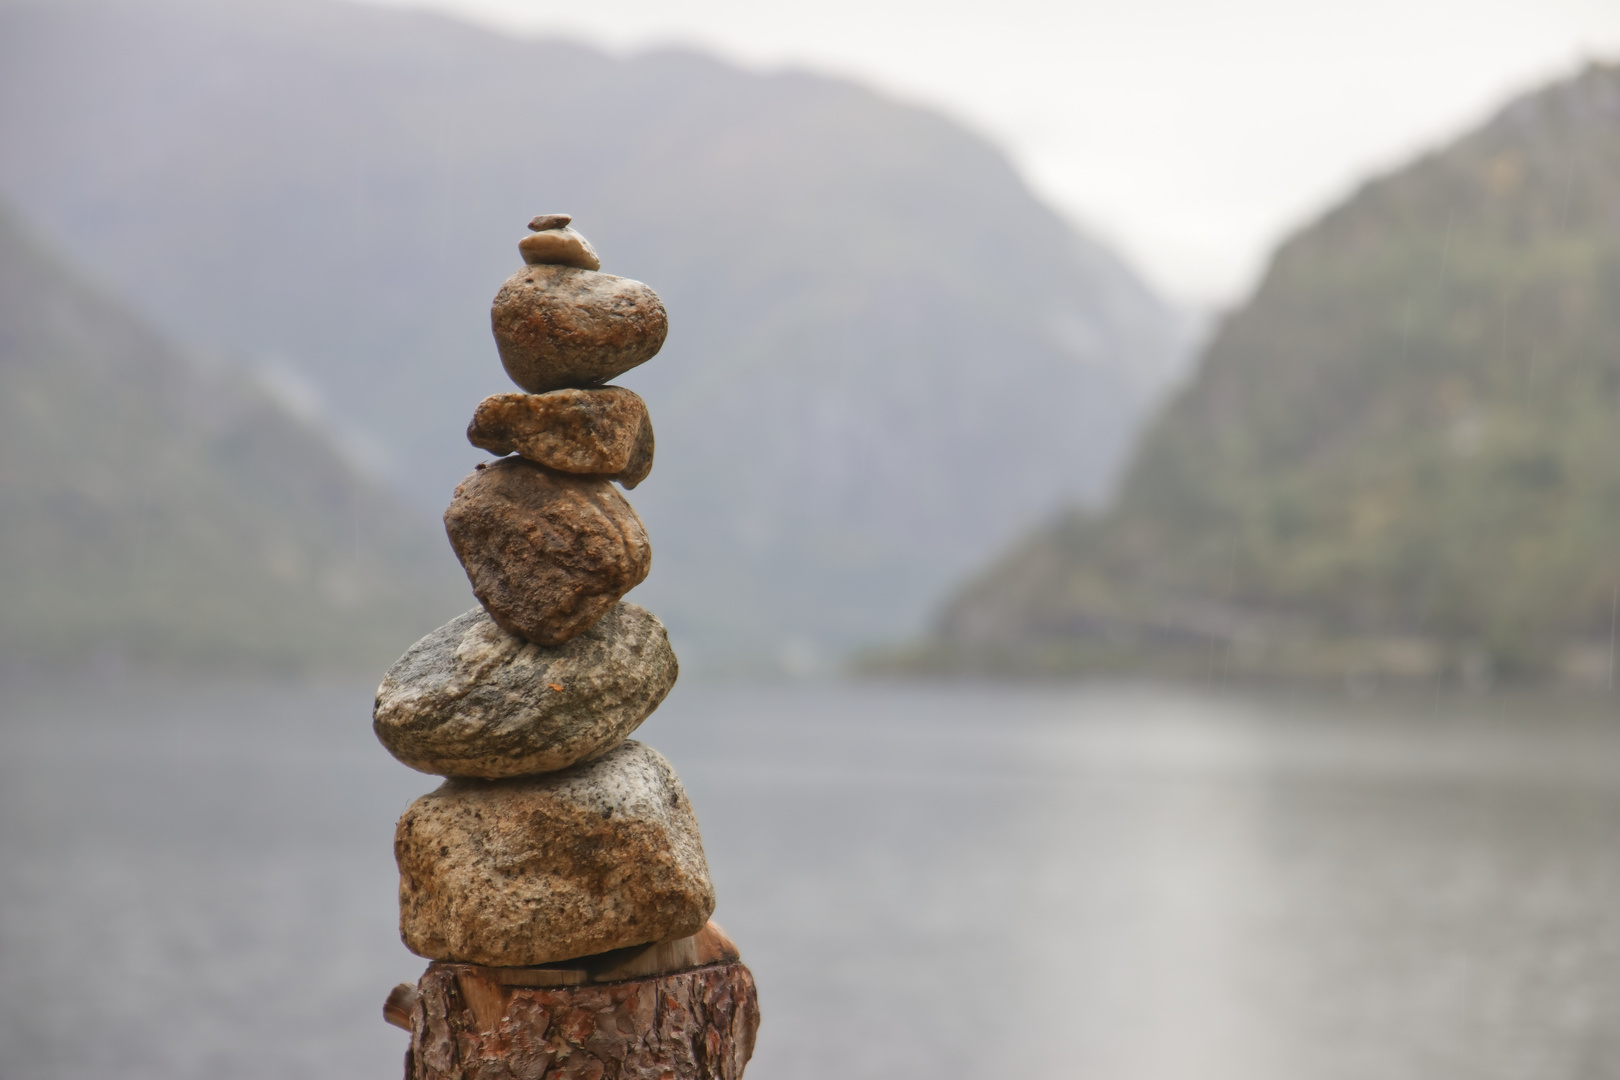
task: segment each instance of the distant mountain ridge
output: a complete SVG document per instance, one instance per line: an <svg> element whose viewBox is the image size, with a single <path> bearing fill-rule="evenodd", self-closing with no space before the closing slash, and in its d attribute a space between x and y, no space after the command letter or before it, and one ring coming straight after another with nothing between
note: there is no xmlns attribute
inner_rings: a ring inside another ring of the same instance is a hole
<svg viewBox="0 0 1620 1080"><path fill-rule="evenodd" d="M372 458L428 519L480 456L460 436L479 398L507 388L487 330L488 301L518 262L514 244L532 213L565 210L602 253L606 270L649 282L669 306L672 332L662 355L621 380L647 397L658 434L658 464L633 499L654 540L655 568L635 599L661 614L690 662L809 662L917 629L939 591L1021 530L1072 500L1101 498L1140 422L1183 366L1186 324L1114 257L1042 206L994 148L942 117L827 78L746 73L696 55L668 52L616 59L574 45L509 39L426 15L310 1L3 0L0 28L0 187L46 235L96 255L93 270L169 332L270 362L317 386L351 446L373 446Z"/></svg>
<svg viewBox="0 0 1620 1080"><path fill-rule="evenodd" d="M0 208L0 662L80 668L105 661L283 670L363 670L385 663L439 619L472 605L446 543L401 512L393 497L359 474L331 447L238 371L187 357L40 247Z"/></svg>
<svg viewBox="0 0 1620 1080"><path fill-rule="evenodd" d="M1012 671L1135 670L1363 678L1613 678L1615 606L1620 579L1620 67L1595 64L1573 77L1514 101L1479 130L1363 188L1281 246L1253 298L1223 322L1193 378L1149 429L1111 507L1099 514L1078 512L1029 536L953 598L931 642L897 661L903 666Z"/></svg>

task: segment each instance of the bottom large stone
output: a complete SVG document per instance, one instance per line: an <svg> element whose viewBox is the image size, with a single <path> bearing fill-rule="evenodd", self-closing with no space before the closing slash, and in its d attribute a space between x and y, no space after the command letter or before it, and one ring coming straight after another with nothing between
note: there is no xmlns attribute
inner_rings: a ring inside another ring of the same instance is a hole
<svg viewBox="0 0 1620 1080"><path fill-rule="evenodd" d="M631 740L595 760L550 774L496 781L454 779L412 803L396 826L395 852L400 874L400 926L405 945L423 958L500 966L539 965L699 933L716 904L694 813L669 763L653 749Z"/></svg>
<svg viewBox="0 0 1620 1080"><path fill-rule="evenodd" d="M433 964L423 976L410 1011L411 1046L406 1058L405 1080L739 1080L752 1054L760 1017L752 974L740 963L728 963L614 984L550 988L500 987L481 979L471 980L454 965Z"/></svg>

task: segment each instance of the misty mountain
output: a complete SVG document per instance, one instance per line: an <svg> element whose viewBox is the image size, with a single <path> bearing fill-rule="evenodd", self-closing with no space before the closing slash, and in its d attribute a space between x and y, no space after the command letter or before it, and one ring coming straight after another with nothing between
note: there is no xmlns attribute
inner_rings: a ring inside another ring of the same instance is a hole
<svg viewBox="0 0 1620 1080"><path fill-rule="evenodd" d="M340 668L384 664L435 622L468 603L458 567L444 540L401 511L394 496L361 476L314 430L239 371L183 354L20 232L11 216L0 211L0 597L0 661L86 664L114 660L291 668Z"/></svg>
<svg viewBox="0 0 1620 1080"><path fill-rule="evenodd" d="M1365 186L1282 245L1253 298L1222 323L1193 379L1152 426L1106 514L1077 513L1027 538L954 598L935 640L911 661L931 666L1039 670L1119 669L1417 678L1564 677L1600 683L1613 677L1616 598L1620 585L1620 66L1597 66L1511 103L1479 130Z"/></svg>
<svg viewBox="0 0 1620 1080"><path fill-rule="evenodd" d="M1106 248L1079 234L1036 199L994 145L942 116L840 81L793 72L760 74L680 51L617 57L558 41L510 39L434 16L303 0L12 1L0 7L0 188L41 232L88 254L96 277L178 338L243 355L319 408L342 445L432 517L478 458L462 432L482 396L509 389L488 332L488 302L520 263L514 245L535 212L567 211L602 254L605 270L651 283L670 309L671 335L660 357L620 380L647 398L658 435L658 464L633 498L654 542L655 568L635 599L661 614L691 660L824 656L914 630L947 584L1059 506L1104 496L1140 422L1181 368L1187 325Z"/></svg>

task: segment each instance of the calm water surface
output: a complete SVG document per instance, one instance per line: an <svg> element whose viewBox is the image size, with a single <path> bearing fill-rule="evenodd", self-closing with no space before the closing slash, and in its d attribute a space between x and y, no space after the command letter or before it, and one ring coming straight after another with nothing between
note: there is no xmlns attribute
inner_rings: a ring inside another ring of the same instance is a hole
<svg viewBox="0 0 1620 1080"><path fill-rule="evenodd" d="M682 685L640 733L676 764L700 814L724 923L758 976L764 1017L753 1080L886 1077L1362 1080L1620 1077L1620 727L1607 707L1502 699L1357 704L1146 688L1042 689ZM12 686L0 693L0 1080L398 1077L406 1036L379 1019L385 991L423 968L396 941L392 820L434 781L397 765L369 736L370 686L154 685L134 683L49 691Z"/></svg>

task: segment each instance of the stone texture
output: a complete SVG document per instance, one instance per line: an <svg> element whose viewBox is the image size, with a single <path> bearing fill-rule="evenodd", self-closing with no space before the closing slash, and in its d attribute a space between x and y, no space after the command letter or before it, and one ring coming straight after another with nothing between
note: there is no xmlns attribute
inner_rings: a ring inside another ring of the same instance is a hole
<svg viewBox="0 0 1620 1080"><path fill-rule="evenodd" d="M378 739L404 764L424 772L446 776L501 778L555 771L604 754L629 736L658 706L676 681L678 666L662 623L638 605L620 602L585 631L560 646L540 647L500 628L482 607L468 612L418 641L388 671L377 693L373 726Z"/></svg>
<svg viewBox="0 0 1620 1080"><path fill-rule="evenodd" d="M559 265L595 271L600 269L600 260L593 248L583 235L570 228L554 226L543 231L534 232L519 241L519 250L527 265Z"/></svg>
<svg viewBox="0 0 1620 1080"><path fill-rule="evenodd" d="M739 962L610 985L557 988L499 988L448 965L433 964L418 982L419 997L411 1014L412 1036L405 1069L406 1080L694 1080L739 1080L752 1055L761 1016L752 974Z"/></svg>
<svg viewBox="0 0 1620 1080"><path fill-rule="evenodd" d="M539 645L559 645L590 627L628 591L644 580L650 568L651 550L641 519L608 480L554 472L518 456L479 466L457 489L444 517L449 540L471 581L474 593L501 627Z"/></svg>
<svg viewBox="0 0 1620 1080"><path fill-rule="evenodd" d="M504 393L487 397L477 408L467 433L470 443L498 455L515 453L553 469L570 473L603 475L618 482L632 490L651 471L654 449L653 429L643 400L633 392L619 386L588 389L563 389L541 394Z"/></svg>
<svg viewBox="0 0 1620 1080"><path fill-rule="evenodd" d="M499 781L453 779L411 804L396 827L395 853L400 875L400 930L407 948L422 957L498 966L539 965L698 933L712 914L714 897L695 816L675 773L657 751L631 740L597 759L557 773Z"/></svg>
<svg viewBox="0 0 1620 1080"><path fill-rule="evenodd" d="M526 266L503 284L492 305L492 327L505 370L521 388L531 393L601 384L653 357L660 349L667 333L667 314L654 290L637 281L565 266Z"/></svg>

